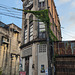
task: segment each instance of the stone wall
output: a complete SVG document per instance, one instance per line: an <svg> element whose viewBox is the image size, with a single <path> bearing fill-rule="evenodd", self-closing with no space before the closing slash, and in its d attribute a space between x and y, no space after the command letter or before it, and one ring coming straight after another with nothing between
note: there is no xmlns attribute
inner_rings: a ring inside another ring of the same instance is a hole
<svg viewBox="0 0 75 75"><path fill-rule="evenodd" d="M15 75L13 74L17 75L15 74L19 75L19 63L20 51L21 37L21 29L14 24L10 24L6 26L10 27L6 29L5 27L3 28L4 27L0 27L0 66L2 70L2 74L5 75ZM6 40L2 40L3 37L7 39ZM11 57L12 54L12 59ZM7 40L8 38L8 42Z"/></svg>

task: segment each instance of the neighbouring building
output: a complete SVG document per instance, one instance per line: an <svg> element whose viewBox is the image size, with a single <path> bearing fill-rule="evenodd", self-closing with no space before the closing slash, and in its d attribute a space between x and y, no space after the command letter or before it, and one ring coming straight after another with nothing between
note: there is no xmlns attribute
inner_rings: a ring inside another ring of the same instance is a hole
<svg viewBox="0 0 75 75"><path fill-rule="evenodd" d="M58 42L54 42L54 48L55 62L55 75L75 75L75 41L56 41Z"/></svg>
<svg viewBox="0 0 75 75"><path fill-rule="evenodd" d="M75 41L56 41L58 42L54 42L54 55L75 55Z"/></svg>
<svg viewBox="0 0 75 75"><path fill-rule="evenodd" d="M14 24L12 23L13 24L9 24L7 25L0 21L0 67L2 71L2 75L18 75L19 73L19 63L20 51L20 47L19 49L21 42L21 28L20 28Z"/></svg>
<svg viewBox="0 0 75 75"><path fill-rule="evenodd" d="M48 72L48 65L47 50L47 40L46 33L45 24L42 22L36 21L34 20L39 20L35 17L36 16L30 13L27 13L23 12L22 27L22 38L21 51L22 63L23 67L23 71L26 71L26 75L46 75ZM23 4L23 9L26 10L36 11L41 10L47 9L49 10L49 14L50 22L52 25L51 24L51 29L54 34L58 39L59 40L61 41L62 40L61 35L61 27L59 19L55 5L54 1L52 0L22 0ZM53 66L52 67L53 69Z"/></svg>

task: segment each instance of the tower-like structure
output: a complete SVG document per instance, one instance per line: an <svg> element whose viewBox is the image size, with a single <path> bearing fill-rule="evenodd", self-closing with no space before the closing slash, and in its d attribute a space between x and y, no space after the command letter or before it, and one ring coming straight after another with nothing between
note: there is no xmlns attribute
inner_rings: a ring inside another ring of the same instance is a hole
<svg viewBox="0 0 75 75"><path fill-rule="evenodd" d="M43 22L39 22L37 18L35 17L36 16L30 13L27 13L23 12L22 27L22 38L21 51L22 63L23 67L23 71L26 71L26 74L29 75L46 75L46 74L48 71L48 65L47 50L48 52L47 47L47 36L45 24ZM47 9L49 10L49 15L51 26L50 26L53 33L58 39L59 40L61 40L61 31L60 27L61 27L58 15L56 9L55 5L53 0L22 0L23 4L23 9L26 10L37 11Z"/></svg>

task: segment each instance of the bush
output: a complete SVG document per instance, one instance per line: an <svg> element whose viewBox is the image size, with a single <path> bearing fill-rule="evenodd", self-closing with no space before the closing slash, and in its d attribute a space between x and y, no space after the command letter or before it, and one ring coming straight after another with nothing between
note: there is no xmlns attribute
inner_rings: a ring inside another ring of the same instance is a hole
<svg viewBox="0 0 75 75"><path fill-rule="evenodd" d="M0 71L0 75L2 74L2 71Z"/></svg>
<svg viewBox="0 0 75 75"><path fill-rule="evenodd" d="M2 74L1 67L0 69L0 75Z"/></svg>

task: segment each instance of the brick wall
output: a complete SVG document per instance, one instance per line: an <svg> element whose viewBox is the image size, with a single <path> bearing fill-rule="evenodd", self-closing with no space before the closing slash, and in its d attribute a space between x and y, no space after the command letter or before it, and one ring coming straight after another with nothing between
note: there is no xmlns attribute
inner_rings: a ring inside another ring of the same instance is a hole
<svg viewBox="0 0 75 75"><path fill-rule="evenodd" d="M55 63L56 63L55 67L56 73L55 75L75 75L75 56L71 56L73 55L69 56L57 56L56 59Z"/></svg>

